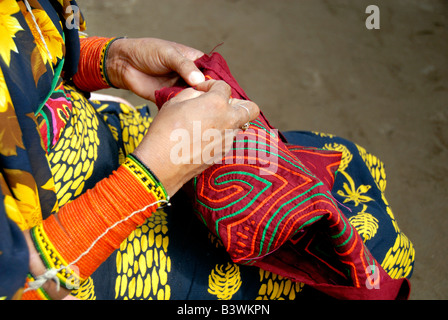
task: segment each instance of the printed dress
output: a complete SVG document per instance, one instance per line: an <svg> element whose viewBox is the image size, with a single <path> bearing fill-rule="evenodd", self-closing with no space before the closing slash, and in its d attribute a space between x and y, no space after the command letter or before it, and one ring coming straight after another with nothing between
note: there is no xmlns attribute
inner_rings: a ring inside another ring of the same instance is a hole
<svg viewBox="0 0 448 320"><path fill-rule="evenodd" d="M77 9L75 1L56 0L26 1L5 0L0 2L0 163L0 299L20 298L28 271L28 252L22 232L59 211L62 207L94 186L118 167L140 142L152 122L148 106L133 107L119 102L91 100L89 94L78 89L72 81L79 61L80 33L85 27L83 19L79 16L79 27L73 28L66 24L69 6ZM199 218L189 193L182 189L171 200L172 206L157 211L142 225L136 229L106 261L72 295L81 299L141 299L145 300L216 299L276 299L299 300L326 296L313 287L259 267L235 262L230 256L222 239ZM333 151L342 154L331 192L339 208L362 239L366 247L392 279L411 278L414 262L414 249L411 242L400 230L385 197L386 177L383 163L363 148L344 139L323 133L297 131L284 133L289 144L322 152Z"/></svg>

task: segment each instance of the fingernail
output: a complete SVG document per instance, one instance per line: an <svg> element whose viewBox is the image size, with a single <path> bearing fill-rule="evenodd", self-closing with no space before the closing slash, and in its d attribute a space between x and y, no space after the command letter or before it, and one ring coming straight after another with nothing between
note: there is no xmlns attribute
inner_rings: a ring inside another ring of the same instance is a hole
<svg viewBox="0 0 448 320"><path fill-rule="evenodd" d="M204 76L201 72L195 71L191 73L189 77L189 81L193 84L197 84L201 83L205 81L205 77Z"/></svg>

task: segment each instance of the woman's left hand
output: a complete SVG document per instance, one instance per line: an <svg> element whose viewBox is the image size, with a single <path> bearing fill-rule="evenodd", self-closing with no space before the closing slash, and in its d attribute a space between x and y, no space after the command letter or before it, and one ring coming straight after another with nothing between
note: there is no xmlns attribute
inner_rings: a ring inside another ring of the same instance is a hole
<svg viewBox="0 0 448 320"><path fill-rule="evenodd" d="M106 63L107 73L111 82L115 87L129 90L143 98L155 102L155 91L167 86L171 86L181 77L191 86L195 86L204 81L204 76L195 65L194 61L201 57L204 53L198 50L176 43L159 39L151 38L144 38L140 39L121 39L117 40L110 46Z"/></svg>

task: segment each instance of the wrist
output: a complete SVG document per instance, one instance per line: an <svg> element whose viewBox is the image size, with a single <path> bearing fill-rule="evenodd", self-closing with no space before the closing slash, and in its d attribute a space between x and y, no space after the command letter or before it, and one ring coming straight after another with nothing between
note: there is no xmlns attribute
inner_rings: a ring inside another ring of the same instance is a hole
<svg viewBox="0 0 448 320"><path fill-rule="evenodd" d="M129 39L123 37L119 37L110 42L108 46L104 61L104 68L105 76L109 84L113 87L118 88L127 89L124 83L122 75L128 63L125 57L125 52L124 47L129 45Z"/></svg>
<svg viewBox="0 0 448 320"><path fill-rule="evenodd" d="M29 272L27 276L24 291L21 297L22 300L59 300L65 298L71 292L63 288L58 288L56 281L50 281L43 283L41 287L36 286L36 280L47 271L39 253L36 250L34 243L30 234L30 230L24 231L24 236L28 245L29 253Z"/></svg>
<svg viewBox="0 0 448 320"><path fill-rule="evenodd" d="M152 169L152 171L157 178L164 187L165 190L168 197L172 197L185 183L189 181L191 177L185 175L190 170L183 170L181 164L174 164L171 160L160 156L164 154L169 155L170 150L165 150L165 146L160 146L157 148L151 148L151 150L157 150L157 152L145 152L141 146L136 148L136 149L133 153L140 161L144 165ZM148 147L147 143L144 144Z"/></svg>

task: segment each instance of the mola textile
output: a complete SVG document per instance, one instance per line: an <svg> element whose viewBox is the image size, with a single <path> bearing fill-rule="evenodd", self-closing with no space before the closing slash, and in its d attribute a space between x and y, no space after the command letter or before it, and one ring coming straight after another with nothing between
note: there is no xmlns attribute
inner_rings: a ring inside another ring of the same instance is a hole
<svg viewBox="0 0 448 320"><path fill-rule="evenodd" d="M234 263L257 266L293 280L307 284L331 296L342 299L396 299L407 298L409 294L409 284L407 279L392 279L370 253L359 234L339 208L340 204L332 195L331 190L341 157L339 152L289 145L284 136L270 124L261 112L257 119L251 122L249 129L238 134L231 150L219 163L213 165L193 180L185 187L193 196L193 205L198 216L216 236L220 238ZM232 87L232 98L250 100L232 76L225 60L220 54L214 53L200 58L196 63L208 79L223 80ZM175 86L159 90L156 95L157 106L161 108L165 102L187 87L182 81Z"/></svg>

